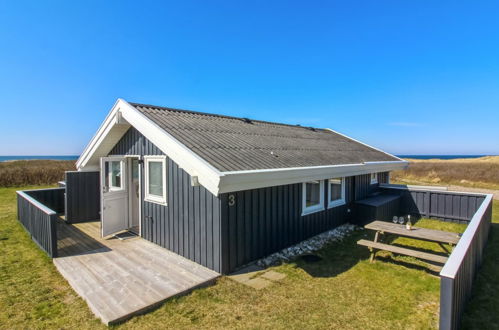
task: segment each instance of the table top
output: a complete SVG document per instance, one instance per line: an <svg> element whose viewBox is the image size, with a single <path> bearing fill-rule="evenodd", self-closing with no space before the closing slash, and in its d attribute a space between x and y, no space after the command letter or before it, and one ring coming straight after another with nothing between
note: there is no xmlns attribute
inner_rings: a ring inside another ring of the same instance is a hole
<svg viewBox="0 0 499 330"><path fill-rule="evenodd" d="M413 226L411 230L407 230L405 225L397 224L389 222L383 221L374 221L364 226L367 229L384 232L417 239L442 243L457 244L460 238L459 234L445 231L414 227Z"/></svg>

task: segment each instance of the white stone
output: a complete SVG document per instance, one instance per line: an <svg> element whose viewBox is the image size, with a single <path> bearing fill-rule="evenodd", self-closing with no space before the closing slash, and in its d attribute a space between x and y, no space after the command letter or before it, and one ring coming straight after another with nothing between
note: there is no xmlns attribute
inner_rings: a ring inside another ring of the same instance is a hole
<svg viewBox="0 0 499 330"><path fill-rule="evenodd" d="M360 228L351 224L345 224L343 225L331 230L320 234L297 244L270 255L255 262L258 266L266 267L278 264L283 261L288 261L298 256L316 251L320 249L329 242L340 241L345 237L355 230Z"/></svg>

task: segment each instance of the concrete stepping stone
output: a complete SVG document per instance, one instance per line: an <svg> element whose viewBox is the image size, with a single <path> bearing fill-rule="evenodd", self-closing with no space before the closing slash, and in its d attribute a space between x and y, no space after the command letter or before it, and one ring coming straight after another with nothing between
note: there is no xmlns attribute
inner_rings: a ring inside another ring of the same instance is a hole
<svg viewBox="0 0 499 330"><path fill-rule="evenodd" d="M284 274L271 270L266 272L259 276L261 277L268 280L275 281L279 281L285 278L287 276Z"/></svg>

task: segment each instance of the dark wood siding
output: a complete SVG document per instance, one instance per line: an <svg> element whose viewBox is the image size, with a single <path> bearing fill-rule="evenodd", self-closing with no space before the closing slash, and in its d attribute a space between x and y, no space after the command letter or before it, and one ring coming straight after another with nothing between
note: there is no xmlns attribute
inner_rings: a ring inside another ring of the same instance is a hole
<svg viewBox="0 0 499 330"><path fill-rule="evenodd" d="M148 202L142 200L142 230L141 235L146 239L211 269L222 272L221 253L222 238L221 229L220 199L201 186L192 187L190 175L168 158L167 179L167 206ZM133 127L129 130L111 151L109 155L164 155L158 148ZM143 197L145 185L141 184ZM143 176L140 182L144 182Z"/></svg>
<svg viewBox="0 0 499 330"><path fill-rule="evenodd" d="M78 172L72 171L70 172L66 172L65 180L66 192L65 200L66 206L66 221L69 223L73 223L87 221L94 221L100 219L100 172Z"/></svg>
<svg viewBox="0 0 499 330"><path fill-rule="evenodd" d="M379 185L371 185L369 175L346 178L346 198L347 204L308 215L302 217L302 184L294 184L243 191L233 193L236 201L234 206L228 206L228 199L231 193L221 194L218 198L202 187L191 187L191 177L175 163L168 159L168 206L142 201L142 236L146 239L210 268L223 273L228 273L245 264L347 222L353 213L348 211L353 201L364 198L377 189ZM164 155L160 150L135 129L131 128L111 151L109 155ZM324 192L327 205L327 186Z"/></svg>
<svg viewBox="0 0 499 330"><path fill-rule="evenodd" d="M380 183L389 183L389 172L382 172L378 174L378 184L371 184L370 174L355 176L355 184L354 182L355 187L354 192L355 190L355 200L361 200L368 197L369 195L378 190Z"/></svg>
<svg viewBox="0 0 499 330"><path fill-rule="evenodd" d="M327 185L325 186L324 199L326 210L302 216L302 183L221 194L222 230L224 238L225 237L222 256L224 273L231 272L241 266L304 240L308 238L336 227L348 221L350 214L348 210L353 199L353 177L348 177L346 181L346 204L329 209L327 207L328 193ZM229 206L229 200L233 194L235 205Z"/></svg>
<svg viewBox="0 0 499 330"><path fill-rule="evenodd" d="M65 207L64 198L65 188L50 188L48 189L43 189L31 190L23 191L29 196L30 196L47 207L52 210L56 213L60 214L65 212Z"/></svg>
<svg viewBox="0 0 499 330"><path fill-rule="evenodd" d="M379 173L378 174L378 182L381 183L385 184L389 184L389 172L381 172Z"/></svg>
<svg viewBox="0 0 499 330"><path fill-rule="evenodd" d="M33 241L52 258L57 257L57 213L64 212L64 188L57 188L53 189L46 189L26 191L17 191L17 207L18 219L30 236Z"/></svg>

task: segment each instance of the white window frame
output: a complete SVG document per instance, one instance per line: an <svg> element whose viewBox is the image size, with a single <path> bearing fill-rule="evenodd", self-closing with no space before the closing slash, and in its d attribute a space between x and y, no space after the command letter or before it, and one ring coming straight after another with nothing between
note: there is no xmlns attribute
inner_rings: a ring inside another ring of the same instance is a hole
<svg viewBox="0 0 499 330"><path fill-rule="evenodd" d="M327 180L328 190L328 208L331 208L339 206L346 204L345 193L345 179L346 178L343 177L339 178L331 178ZM330 179L341 179L341 199L336 199L338 200L331 201L331 188Z"/></svg>
<svg viewBox="0 0 499 330"><path fill-rule="evenodd" d="M325 209L324 204L324 180L318 180L320 183L320 200L319 204L307 207L306 204L306 184L310 181L304 182L302 184L302 216L322 211Z"/></svg>
<svg viewBox="0 0 499 330"><path fill-rule="evenodd" d="M376 172L370 174L370 184L377 184L378 182L378 173Z"/></svg>
<svg viewBox="0 0 499 330"><path fill-rule="evenodd" d="M163 205L167 205L167 175L168 171L167 170L166 156L144 156L144 182L145 180L144 189L144 199L145 201L159 204ZM149 193L149 162L162 162L163 173L162 177L163 181L162 183L163 191L163 197L155 195Z"/></svg>
<svg viewBox="0 0 499 330"><path fill-rule="evenodd" d="M108 162L108 167L109 165L107 176L108 174L108 183L107 181L109 191L111 192L115 192L122 191L126 190L126 183L124 180L125 176L123 170L124 172L124 161L121 159L110 159ZM113 186L112 183L112 172L111 163L113 162L118 162L120 165L120 187Z"/></svg>

